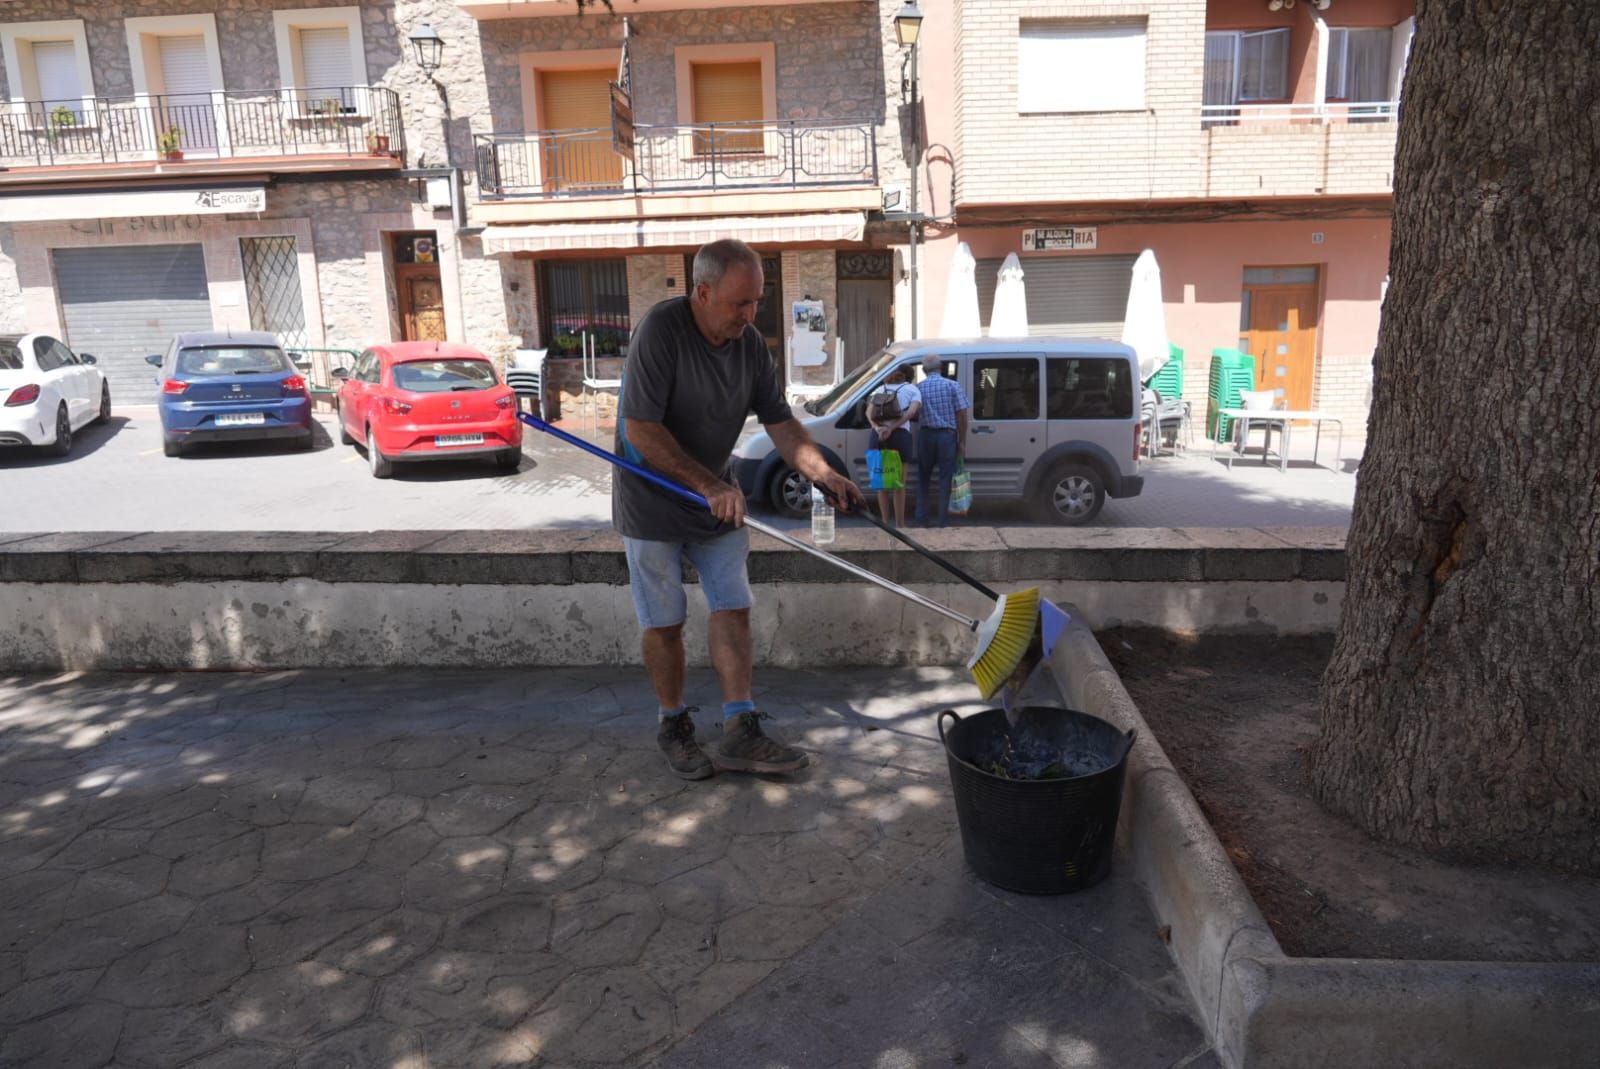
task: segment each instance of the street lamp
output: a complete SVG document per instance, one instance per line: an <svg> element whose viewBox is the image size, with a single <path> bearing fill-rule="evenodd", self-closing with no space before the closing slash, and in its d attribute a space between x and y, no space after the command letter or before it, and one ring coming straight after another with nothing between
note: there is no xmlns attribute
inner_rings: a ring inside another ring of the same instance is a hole
<svg viewBox="0 0 1600 1069"><path fill-rule="evenodd" d="M910 188L909 203L909 262L911 337L920 337L917 249L919 235L918 170L921 150L920 141L920 113L918 91L917 46L923 15L915 0L908 0L894 18L896 36L899 46L908 52L902 66L902 93L908 95L911 130L911 151L909 165Z"/></svg>
<svg viewBox="0 0 1600 1069"><path fill-rule="evenodd" d="M441 65L445 42L429 24L423 24L408 37L414 49L417 63L424 73L431 78Z"/></svg>
<svg viewBox="0 0 1600 1069"><path fill-rule="evenodd" d="M923 15L914 0L908 0L894 18L897 41L901 47L910 47L916 44Z"/></svg>

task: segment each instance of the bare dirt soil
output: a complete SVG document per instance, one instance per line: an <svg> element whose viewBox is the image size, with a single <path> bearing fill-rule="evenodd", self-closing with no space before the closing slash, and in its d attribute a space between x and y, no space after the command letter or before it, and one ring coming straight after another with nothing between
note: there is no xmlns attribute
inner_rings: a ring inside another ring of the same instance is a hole
<svg viewBox="0 0 1600 1069"><path fill-rule="evenodd" d="M1600 961L1600 880L1518 865L1461 865L1377 842L1311 800L1305 766L1307 750L1317 735L1316 708L1320 678L1332 651L1332 637L1278 639L1252 636L1187 637L1152 631L1110 630L1097 636L1161 745L1185 778L1285 951L1292 956L1539 962Z"/></svg>

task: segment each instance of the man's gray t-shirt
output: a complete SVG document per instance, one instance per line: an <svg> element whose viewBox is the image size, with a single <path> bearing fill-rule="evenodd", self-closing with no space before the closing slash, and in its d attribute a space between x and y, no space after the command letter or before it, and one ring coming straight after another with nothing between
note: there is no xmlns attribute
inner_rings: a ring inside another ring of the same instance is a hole
<svg viewBox="0 0 1600 1069"><path fill-rule="evenodd" d="M655 304L632 335L624 368L615 447L618 453L640 464L645 462L627 437L628 420L662 423L691 458L730 482L729 459L749 414L754 412L762 424L771 425L792 418L779 383L774 360L761 334L750 325L739 338L714 348L695 325L687 296ZM620 468L613 481L613 524L622 535L639 539L674 542L701 542L731 530L707 510Z"/></svg>

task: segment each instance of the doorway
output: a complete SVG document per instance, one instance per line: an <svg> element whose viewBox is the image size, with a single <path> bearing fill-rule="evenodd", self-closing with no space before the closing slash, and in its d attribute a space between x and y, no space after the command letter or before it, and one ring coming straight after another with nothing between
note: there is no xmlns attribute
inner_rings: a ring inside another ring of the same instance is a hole
<svg viewBox="0 0 1600 1069"><path fill-rule="evenodd" d="M893 338L893 312L894 296L892 276L893 254L888 251L840 251L836 258L838 305L838 333L844 344L844 373L848 374L881 350Z"/></svg>
<svg viewBox="0 0 1600 1069"><path fill-rule="evenodd" d="M446 324L436 236L434 232L395 233L392 237L392 254L393 274L398 307L401 337L405 341L447 341Z"/></svg>
<svg viewBox="0 0 1600 1069"><path fill-rule="evenodd" d="M1290 410L1309 410L1312 406L1320 311L1320 285L1316 266L1298 267L1245 268L1241 306L1240 349L1256 358L1256 389L1277 391Z"/></svg>

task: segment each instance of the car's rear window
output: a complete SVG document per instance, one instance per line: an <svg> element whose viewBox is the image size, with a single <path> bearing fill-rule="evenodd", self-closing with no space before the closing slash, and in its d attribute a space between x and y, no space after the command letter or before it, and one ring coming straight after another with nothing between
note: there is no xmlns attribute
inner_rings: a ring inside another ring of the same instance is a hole
<svg viewBox="0 0 1600 1069"><path fill-rule="evenodd" d="M1123 419L1133 416L1134 395L1131 368L1127 360L1118 358L1053 358L1048 359L1047 376L1047 414L1049 419Z"/></svg>
<svg viewBox="0 0 1600 1069"><path fill-rule="evenodd" d="M23 365L21 352L18 346L14 341L6 340L0 340L0 369L13 370L21 370Z"/></svg>
<svg viewBox="0 0 1600 1069"><path fill-rule="evenodd" d="M419 393L447 392L488 389L498 383L492 364L484 360L458 359L443 359L428 361L415 361L398 364L393 367L393 380L396 388Z"/></svg>
<svg viewBox="0 0 1600 1069"><path fill-rule="evenodd" d="M210 347L180 350L175 373L181 378L267 374L277 374L294 370L292 363L281 349L262 347Z"/></svg>

